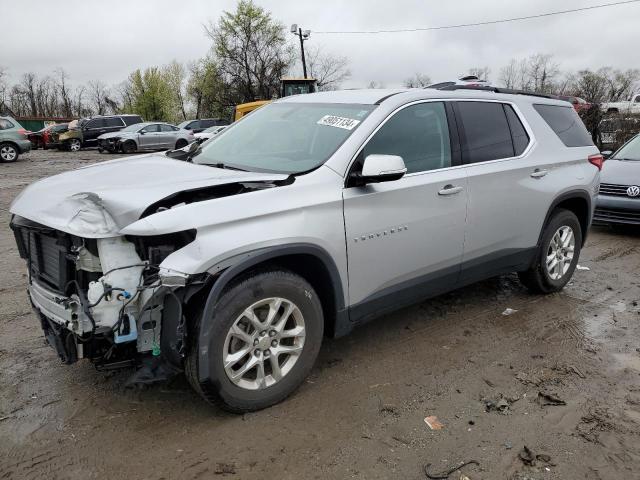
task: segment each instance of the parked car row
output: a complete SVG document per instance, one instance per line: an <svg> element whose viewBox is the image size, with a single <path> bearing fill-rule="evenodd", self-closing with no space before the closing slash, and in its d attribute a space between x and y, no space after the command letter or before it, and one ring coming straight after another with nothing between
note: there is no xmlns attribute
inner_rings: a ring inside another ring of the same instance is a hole
<svg viewBox="0 0 640 480"><path fill-rule="evenodd" d="M177 126L163 122L144 122L140 115L126 114L120 114L77 119L67 124L59 124L48 126L37 132L27 132L33 148L57 148L74 152L86 147L97 147L101 151L130 153L140 150L156 150L172 148L180 148L195 140L194 134L203 132L207 130L216 131L229 123L225 120L218 118L188 120ZM121 136L119 132L125 132Z"/></svg>

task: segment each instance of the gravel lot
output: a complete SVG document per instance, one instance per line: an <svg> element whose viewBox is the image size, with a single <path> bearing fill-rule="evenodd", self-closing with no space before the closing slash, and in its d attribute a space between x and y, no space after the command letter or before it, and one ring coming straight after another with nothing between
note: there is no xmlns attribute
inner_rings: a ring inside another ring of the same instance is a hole
<svg viewBox="0 0 640 480"><path fill-rule="evenodd" d="M44 341L25 294L27 278L9 227L8 205L21 189L39 178L109 158L92 150L75 153L39 150L24 156L15 164L0 164L0 479L61 478L79 479L108 478L368 479L424 479L424 465L437 473L473 459L480 463L462 469L469 479L640 479L640 234L597 228L591 232L580 262L591 270L580 270L563 293L542 297L528 294L513 275L492 279L381 318L339 340L325 340L316 369L301 389L286 402L261 412L235 417L207 405L179 378L166 385L133 391L122 387L129 372L99 373L87 361L64 367ZM423 419L436 415L444 428L431 431ZM501 314L507 308L518 310L509 316ZM459 480L460 471L448 478ZM526 445L533 453L521 452Z"/></svg>

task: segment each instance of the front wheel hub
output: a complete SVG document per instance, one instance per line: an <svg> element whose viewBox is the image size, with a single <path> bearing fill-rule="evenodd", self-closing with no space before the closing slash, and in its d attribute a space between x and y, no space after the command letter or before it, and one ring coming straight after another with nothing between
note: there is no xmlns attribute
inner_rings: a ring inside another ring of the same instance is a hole
<svg viewBox="0 0 640 480"><path fill-rule="evenodd" d="M306 330L304 318L300 309L291 301L284 298L276 297L261 300L249 306L237 317L226 336L222 356L225 372L230 381L239 387L249 390L259 390L267 388L282 380L292 369L298 360L304 347Z"/></svg>

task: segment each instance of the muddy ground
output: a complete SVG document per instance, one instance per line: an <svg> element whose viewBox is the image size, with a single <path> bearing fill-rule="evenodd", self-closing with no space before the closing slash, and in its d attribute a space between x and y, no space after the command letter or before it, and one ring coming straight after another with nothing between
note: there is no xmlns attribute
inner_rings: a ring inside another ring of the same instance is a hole
<svg viewBox="0 0 640 480"><path fill-rule="evenodd" d="M184 479L206 478L271 479L422 479L424 464L437 472L473 459L479 463L462 469L468 479L640 479L640 234L593 228L579 264L591 270L579 270L564 292L548 296L530 296L513 276L498 277L386 316L341 339L325 341L315 370L300 390L282 404L260 412L239 416L227 414L203 402L182 379L144 390L127 390L123 385L129 372L100 374L87 361L64 367L44 341L27 299L25 266L18 256L9 226L8 205L21 189L38 178L108 158L93 151L70 153L35 151L13 164L0 165L0 479L87 478ZM423 419L435 415L444 428L431 431ZM531 450L529 466L518 456L526 445ZM508 316L501 313L509 307L518 311ZM460 471L448 478L460 480Z"/></svg>

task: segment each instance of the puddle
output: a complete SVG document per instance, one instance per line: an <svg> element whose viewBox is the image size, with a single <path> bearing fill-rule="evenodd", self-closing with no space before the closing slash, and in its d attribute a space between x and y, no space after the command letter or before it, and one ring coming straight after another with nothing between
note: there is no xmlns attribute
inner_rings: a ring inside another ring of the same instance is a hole
<svg viewBox="0 0 640 480"><path fill-rule="evenodd" d="M612 355L620 365L624 368L630 368L639 372L640 372L640 355L637 353L615 353Z"/></svg>

